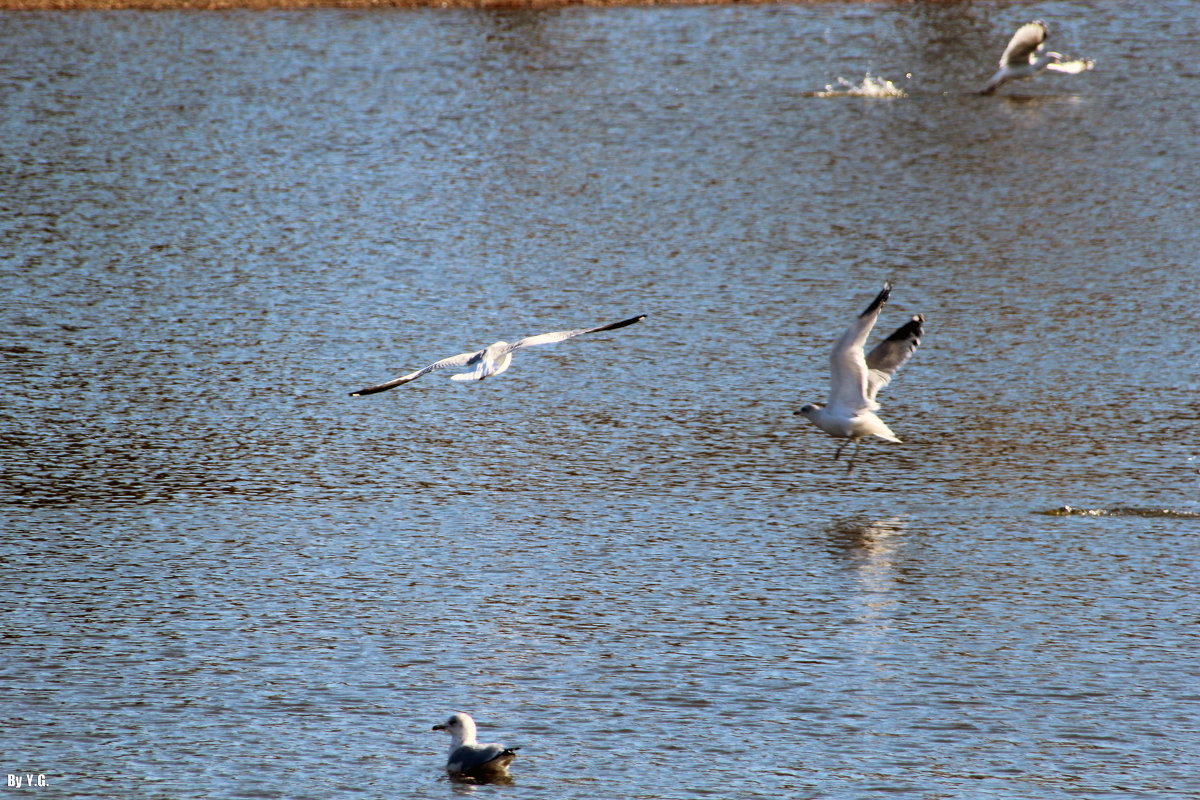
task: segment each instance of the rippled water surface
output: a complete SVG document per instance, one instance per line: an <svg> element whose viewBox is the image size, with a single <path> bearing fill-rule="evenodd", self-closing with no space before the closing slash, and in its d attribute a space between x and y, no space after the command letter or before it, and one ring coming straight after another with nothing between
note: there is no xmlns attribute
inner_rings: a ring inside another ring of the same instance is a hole
<svg viewBox="0 0 1200 800"><path fill-rule="evenodd" d="M0 555L3 559L0 771L50 784L20 797L539 798L1156 798L1200 796L1200 459L1199 362L1200 187L1199 12L1191 2L831 4L569 10L539 13L355 12L0 14L0 369ZM852 477L832 457L836 443L791 412L826 393L828 347L886 278L896 284L880 333L921 312L928 319L921 349L883 394L883 415L904 444L865 443ZM437 374L384 394L352 399L348 392L498 339L614 321L644 312L641 325L522 353L502 378L462 385ZM455 709L475 715L483 738L521 747L510 786L460 787L444 776L446 740L428 729ZM1050 22L1054 49L1097 62L1093 73L1044 76L977 97L1015 25L1035 15ZM870 74L906 96L819 96Z"/></svg>

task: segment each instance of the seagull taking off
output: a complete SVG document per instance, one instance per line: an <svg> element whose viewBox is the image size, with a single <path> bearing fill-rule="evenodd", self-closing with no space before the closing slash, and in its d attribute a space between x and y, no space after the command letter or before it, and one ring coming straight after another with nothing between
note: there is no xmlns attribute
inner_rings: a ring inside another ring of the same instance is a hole
<svg viewBox="0 0 1200 800"><path fill-rule="evenodd" d="M874 412L880 407L875 398L879 390L888 384L894 374L911 356L921 342L923 315L915 315L864 357L864 344L890 294L891 283L885 282L882 290L835 344L831 357L832 383L828 405L808 404L795 413L807 418L829 435L847 440L839 446L834 458L838 458L846 444L855 442L855 451L849 462L847 474L852 470L861 438L872 435L893 442L901 441Z"/></svg>
<svg viewBox="0 0 1200 800"><path fill-rule="evenodd" d="M452 367L474 367L471 371L452 375L451 379L457 381L471 381L480 380L503 373L510 367L513 353L528 347L556 343L582 335L617 329L640 322L646 315L640 316L597 327L548 333L525 338L513 343L499 341L481 350L464 353L437 361L419 370L382 384L352 392L350 396L363 396L388 390L415 380L432 371Z"/></svg>
<svg viewBox="0 0 1200 800"><path fill-rule="evenodd" d="M1003 53L999 62L999 68L979 94L991 94L1001 85L1012 80L1032 77L1044 69L1073 74L1092 69L1095 64L1089 60L1068 60L1062 54L1043 50L1043 44L1049 34L1047 24L1039 20L1022 25L1014 34Z"/></svg>
<svg viewBox="0 0 1200 800"><path fill-rule="evenodd" d="M508 778L508 765L514 760L516 748L507 748L499 744L479 744L476 740L476 725L472 717L462 712L453 714L445 723L434 725L432 730L448 732L452 736L446 770L453 775L485 780Z"/></svg>

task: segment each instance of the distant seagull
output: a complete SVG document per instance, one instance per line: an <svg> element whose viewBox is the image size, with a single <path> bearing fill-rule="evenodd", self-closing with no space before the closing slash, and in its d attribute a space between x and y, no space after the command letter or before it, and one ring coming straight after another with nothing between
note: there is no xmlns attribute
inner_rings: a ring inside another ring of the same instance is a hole
<svg viewBox="0 0 1200 800"><path fill-rule="evenodd" d="M597 327L548 333L525 338L515 343L499 341L481 350L465 353L440 360L414 372L385 383L352 392L350 396L362 396L381 392L411 382L432 371L450 367L475 367L471 371L453 375L451 379L457 381L481 380L505 372L510 366L514 352L528 347L556 343L582 335L617 329L640 322L646 315L639 316L622 321Z"/></svg>
<svg viewBox="0 0 1200 800"><path fill-rule="evenodd" d="M885 282L882 290L835 344L831 357L832 383L828 405L808 404L795 413L806 417L829 435L847 440L839 446L834 458L838 458L846 444L855 442L855 452L849 462L847 473L852 470L861 438L872 435L893 442L901 441L874 412L880 407L875 398L879 390L888 384L894 374L911 356L921 342L923 315L915 315L864 357L864 344L890 294L891 283Z"/></svg>
<svg viewBox="0 0 1200 800"><path fill-rule="evenodd" d="M516 748L506 748L499 744L479 744L476 740L476 725L472 717L464 713L455 713L444 723L434 725L432 730L447 731L452 736L446 770L454 775L486 780L508 778L508 765L514 760Z"/></svg>
<svg viewBox="0 0 1200 800"><path fill-rule="evenodd" d="M1049 37L1047 24L1038 20L1023 25L1016 31L1002 55L999 64L999 68L979 94L991 94L1001 85L1011 80L1030 78L1044 69L1073 74L1092 69L1094 65L1091 60L1068 60L1060 53L1043 51L1043 43Z"/></svg>

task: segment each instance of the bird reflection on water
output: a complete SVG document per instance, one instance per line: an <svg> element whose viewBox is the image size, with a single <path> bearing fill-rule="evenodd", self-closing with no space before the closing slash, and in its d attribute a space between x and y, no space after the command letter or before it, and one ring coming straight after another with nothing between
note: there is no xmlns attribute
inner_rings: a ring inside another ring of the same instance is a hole
<svg viewBox="0 0 1200 800"><path fill-rule="evenodd" d="M453 787L455 794L468 795L473 795L479 786L492 785L510 786L516 783L510 774L482 777L448 773L446 777Z"/></svg>
<svg viewBox="0 0 1200 800"><path fill-rule="evenodd" d="M905 519L900 517L890 517L885 519L871 520L854 519L835 521L830 529L831 542L837 550L847 556L853 565L864 590L875 595L882 595L890 590L894 584L904 582L896 564L896 557L904 544Z"/></svg>

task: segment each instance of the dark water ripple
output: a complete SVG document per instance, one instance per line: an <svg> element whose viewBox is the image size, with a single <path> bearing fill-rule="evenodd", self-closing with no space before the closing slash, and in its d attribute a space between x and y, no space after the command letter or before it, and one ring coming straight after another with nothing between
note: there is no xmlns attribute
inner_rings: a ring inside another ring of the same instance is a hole
<svg viewBox="0 0 1200 800"><path fill-rule="evenodd" d="M1196 512L1168 509L1117 507L1105 509L1084 509L1065 506L1060 508L1037 512L1049 516L1082 516L1093 517L1116 516L1128 516L1152 518L1183 519L1200 519L1200 513Z"/></svg>

